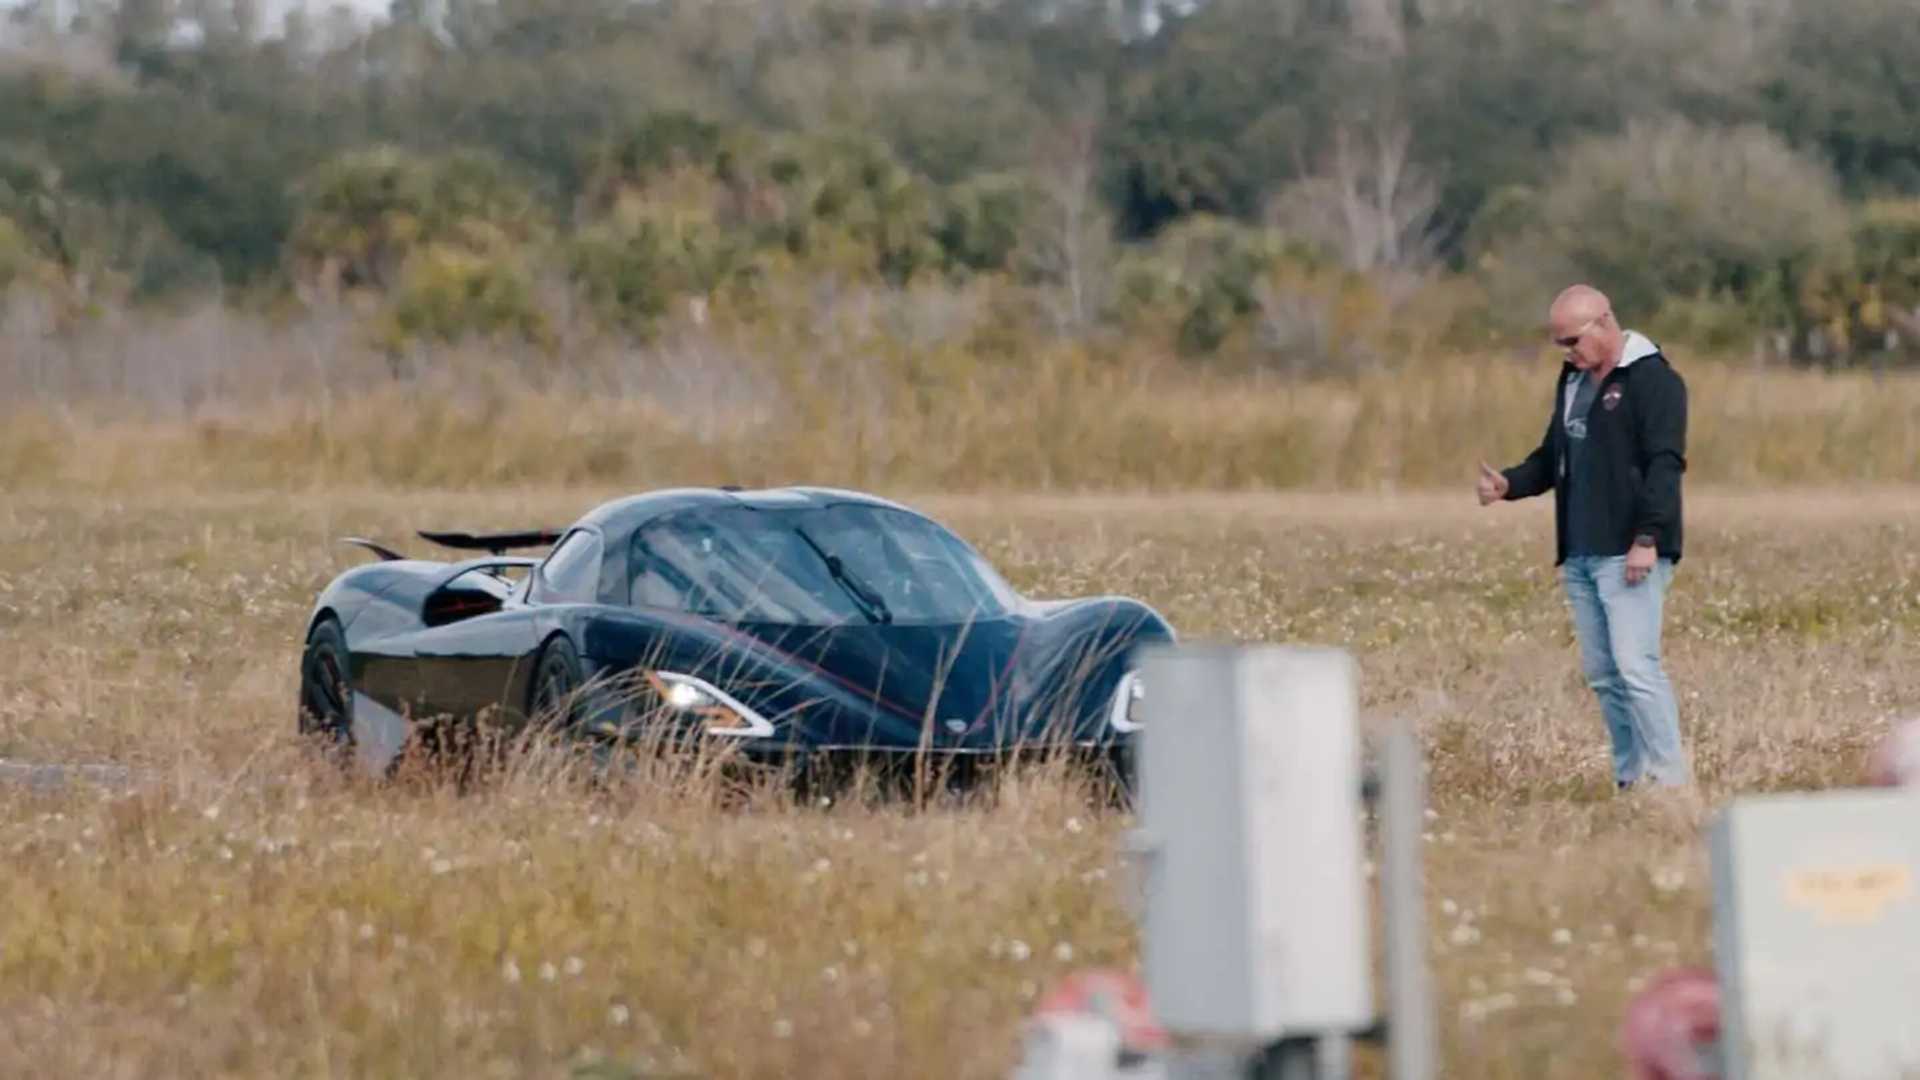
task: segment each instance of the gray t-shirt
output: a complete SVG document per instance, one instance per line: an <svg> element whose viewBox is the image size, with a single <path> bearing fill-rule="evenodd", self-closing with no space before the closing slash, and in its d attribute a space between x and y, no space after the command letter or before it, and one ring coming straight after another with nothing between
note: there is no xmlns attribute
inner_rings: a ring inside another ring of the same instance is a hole
<svg viewBox="0 0 1920 1080"><path fill-rule="evenodd" d="M1591 456L1588 452L1587 431L1588 416L1598 391L1597 382L1585 373L1575 372L1572 377L1574 385L1567 390L1571 396L1563 411L1562 421L1567 438L1567 454L1562 482L1566 488L1568 520L1569 555L1589 555L1598 553L1586 549L1589 536L1586 505L1590 488Z"/></svg>

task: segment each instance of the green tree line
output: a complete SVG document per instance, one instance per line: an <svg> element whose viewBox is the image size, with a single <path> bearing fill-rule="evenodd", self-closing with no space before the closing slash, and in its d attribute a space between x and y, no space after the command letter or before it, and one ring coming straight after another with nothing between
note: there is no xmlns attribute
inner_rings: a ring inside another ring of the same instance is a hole
<svg viewBox="0 0 1920 1080"><path fill-rule="evenodd" d="M984 0L957 6L842 0L394 0L387 18L366 24L301 12L270 28L252 0L34 0L12 10L0 59L0 288L42 290L73 311L219 294L238 304L359 297L390 344L480 333L553 341L555 291L609 332L643 335L687 300L751 310L789 281L852 281L886 289L992 280L1022 297L1031 323L1073 335L1156 327L1186 355L1328 357L1349 352L1383 313L1431 317L1464 346L1535 331L1545 283L1579 275L1603 281L1641 321L1727 349L1764 344L1795 359L1833 364L1911 353L1920 336L1920 28L1906 0L1642 0L1603 4L1517 0L1211 0L1184 14L1088 0Z"/></svg>

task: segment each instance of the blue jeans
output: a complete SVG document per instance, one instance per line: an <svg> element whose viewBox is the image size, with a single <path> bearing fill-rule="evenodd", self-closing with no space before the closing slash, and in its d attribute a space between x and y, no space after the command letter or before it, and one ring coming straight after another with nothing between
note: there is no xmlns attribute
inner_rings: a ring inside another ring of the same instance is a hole
<svg viewBox="0 0 1920 1080"><path fill-rule="evenodd" d="M1598 698L1611 743L1614 778L1621 785L1646 779L1661 784L1686 784L1690 779L1690 767L1682 746L1676 697L1661 664L1662 605L1675 570L1670 559L1662 558L1637 585L1625 580L1625 556L1571 556L1563 564L1562 577L1579 642L1585 679Z"/></svg>

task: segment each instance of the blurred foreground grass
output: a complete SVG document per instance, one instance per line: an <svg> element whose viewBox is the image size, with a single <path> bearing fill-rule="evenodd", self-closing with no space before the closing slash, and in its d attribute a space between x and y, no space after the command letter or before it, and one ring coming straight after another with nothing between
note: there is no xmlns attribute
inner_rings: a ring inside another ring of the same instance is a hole
<svg viewBox="0 0 1920 1080"><path fill-rule="evenodd" d="M1127 823L1046 777L1027 778L975 803L932 807L799 806L767 792L725 802L711 784L664 784L602 792L535 770L475 793L342 782L300 758L291 743L294 666L309 600L330 575L365 556L332 541L356 533L419 549L411 530L563 523L617 488L229 493L176 486L145 492L16 491L0 507L0 758L129 763L156 778L132 793L0 791L0 1075L1003 1076L1017 1055L1019 1024L1050 980L1077 966L1133 963L1129 866L1115 851ZM1613 1033L1635 981L1665 966L1710 959L1701 806L1612 797L1602 727L1578 668L1550 561L1550 512L1544 503L1478 510L1464 486L1457 495L1373 497L1282 495L904 497L952 523L1033 594L1127 591L1160 606L1188 638L1342 644L1359 656L1366 717L1415 716L1433 765L1429 896L1448 1076L1555 1078L1619 1075ZM1689 489L1689 547L1671 599L1668 653L1709 808L1734 791L1850 783L1890 716L1920 709L1912 646L1920 625L1920 501L1910 489L1821 494L1719 494Z"/></svg>

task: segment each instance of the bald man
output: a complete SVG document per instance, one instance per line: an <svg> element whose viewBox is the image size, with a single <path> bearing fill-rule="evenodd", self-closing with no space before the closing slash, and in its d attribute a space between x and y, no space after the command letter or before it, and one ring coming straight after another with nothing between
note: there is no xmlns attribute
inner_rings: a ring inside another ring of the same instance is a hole
<svg viewBox="0 0 1920 1080"><path fill-rule="evenodd" d="M1663 602L1682 549L1681 477L1686 467L1687 390L1684 382L1652 340L1620 326L1605 295L1589 285L1574 285L1554 298L1548 316L1551 338L1565 359L1556 380L1551 414L1541 444L1520 464L1497 472L1481 461L1477 492L1481 506L1555 492L1556 556L1579 642L1584 676L1598 699L1611 742L1613 773L1617 788L1624 791L1644 781L1662 785L1688 784L1692 772L1682 745L1676 697L1660 661Z"/></svg>

